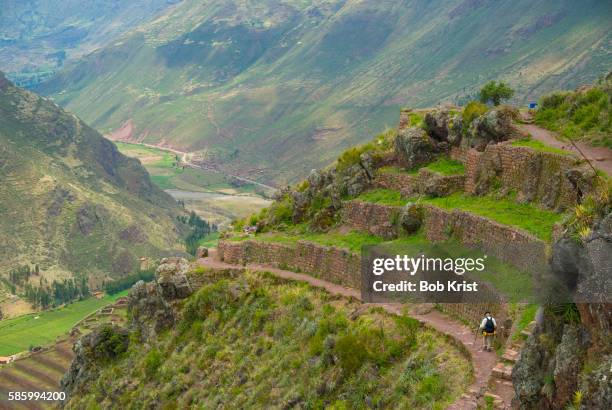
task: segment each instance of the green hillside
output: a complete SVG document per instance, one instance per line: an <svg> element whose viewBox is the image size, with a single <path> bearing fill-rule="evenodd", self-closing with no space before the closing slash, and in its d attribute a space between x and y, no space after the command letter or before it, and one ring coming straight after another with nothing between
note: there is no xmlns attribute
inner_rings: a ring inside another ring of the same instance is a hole
<svg viewBox="0 0 612 410"><path fill-rule="evenodd" d="M9 77L18 85L29 86L49 77L67 61L80 57L103 45L142 22L146 21L179 0L104 0L5 0L0 5L0 70L7 72Z"/></svg>
<svg viewBox="0 0 612 410"><path fill-rule="evenodd" d="M398 106L429 106L441 102L460 103L473 96L488 79L502 79L516 89L516 103L534 99L555 88L570 88L590 82L609 69L609 46L612 35L608 18L612 13L611 2L534 1L445 1L407 0L399 2L320 0L303 1L185 0L157 18L74 64L40 88L59 103L76 113L105 134L129 123L115 138L170 146L192 152L205 164L265 181L288 182L332 161L343 148L357 143L397 121Z"/></svg>
<svg viewBox="0 0 612 410"><path fill-rule="evenodd" d="M378 308L364 309L359 302L346 300L299 282L285 282L263 273L246 273L234 279L219 277L207 280L202 288L181 303L181 320L157 338L141 341L136 331L132 332L127 350L117 345L116 353L107 359L92 357L82 359L89 370L79 372L74 385L68 386L68 409L97 408L106 409L134 405L158 408L265 408L352 409L365 408L364 403L370 402L372 408L439 409L446 407L461 395L472 376L469 362L449 339L405 316L393 316ZM122 337L106 327L107 346ZM137 321L143 319L132 311ZM105 393L110 388L114 394Z"/></svg>
<svg viewBox="0 0 612 410"><path fill-rule="evenodd" d="M138 257L157 257L182 250L181 238L184 228L175 218L183 211L171 197L152 185L146 171L138 161L120 154L114 145L73 115L64 111L52 102L14 86L0 75L0 208L0 230L2 237L0 244L0 277L6 280L8 272L23 265L38 266L40 274L31 276L29 280L33 286L38 286L40 281L65 278L78 274L90 277L90 285L99 285L103 278L131 272L138 267Z"/></svg>

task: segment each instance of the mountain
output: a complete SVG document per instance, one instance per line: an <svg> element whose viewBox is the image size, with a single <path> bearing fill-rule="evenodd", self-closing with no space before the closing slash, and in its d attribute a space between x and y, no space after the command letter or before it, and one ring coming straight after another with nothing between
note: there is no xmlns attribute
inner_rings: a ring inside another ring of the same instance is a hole
<svg viewBox="0 0 612 410"><path fill-rule="evenodd" d="M7 0L0 2L0 26L3 30L0 34L0 69L8 73L9 78L16 80L17 84L29 85L47 77L63 65L65 61L87 54L137 25L151 18L179 0L132 0L128 1L114 0Z"/></svg>
<svg viewBox="0 0 612 410"><path fill-rule="evenodd" d="M502 79L516 89L516 103L532 100L553 89L574 87L593 80L610 69L612 3L599 1L464 0L460 2L421 0L388 1L372 0L270 0L262 1L230 0L184 1L154 20L144 24L105 47L86 56L40 87L40 91L79 115L102 132L114 138L163 145L195 153L202 163L230 172L277 183L296 180L314 168L329 163L342 150L395 123L399 106L419 107L468 101L489 79Z"/></svg>
<svg viewBox="0 0 612 410"><path fill-rule="evenodd" d="M104 278L119 276L137 270L140 257L157 257L184 250L180 237L183 229L176 217L184 212L171 197L151 184L148 174L138 161L122 155L113 144L72 114L66 112L51 101L14 86L0 74L0 208L0 230L2 237L0 244L0 274L5 278L4 274L25 265L33 269L35 265L49 281L83 274L90 278L90 284L99 285Z"/></svg>

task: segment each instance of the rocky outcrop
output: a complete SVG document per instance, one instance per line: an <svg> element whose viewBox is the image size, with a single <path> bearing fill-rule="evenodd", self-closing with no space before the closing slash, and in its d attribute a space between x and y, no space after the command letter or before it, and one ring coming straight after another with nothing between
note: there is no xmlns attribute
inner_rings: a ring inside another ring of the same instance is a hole
<svg viewBox="0 0 612 410"><path fill-rule="evenodd" d="M101 367L127 351L129 341L128 330L114 326L104 325L78 340L73 347L75 355L68 371L61 380L60 384L62 389L68 397L74 392L78 392L82 387L96 380Z"/></svg>
<svg viewBox="0 0 612 410"><path fill-rule="evenodd" d="M572 404L581 409L612 408L612 388L610 381L612 374L612 348L610 341L612 322L611 304L609 302L612 262L612 213L594 224L592 234L582 242L569 238L562 238L554 244L551 263L552 270L571 299L562 300L563 294L555 291L556 303L548 306L543 310L532 335L528 339L513 372L513 382L519 407L524 409L539 408L549 409L564 408L574 401L574 392L581 391L579 403Z"/></svg>
<svg viewBox="0 0 612 410"><path fill-rule="evenodd" d="M429 163L434 159L437 151L436 143L422 128L412 127L403 130L399 132L395 140L395 152L402 166L406 168L412 168Z"/></svg>
<svg viewBox="0 0 612 410"><path fill-rule="evenodd" d="M130 328L138 332L142 340L147 340L153 338L163 330L172 326L176 319L173 307L173 302L188 297L193 291L186 274L189 269L189 263L184 258L164 258L156 271L156 280L150 284L140 281L133 286L128 295L128 309L131 319Z"/></svg>
<svg viewBox="0 0 612 410"><path fill-rule="evenodd" d="M499 107L491 110L473 120L468 129L467 137L463 139L463 145L467 147L475 148L481 152L488 144L502 142L519 134L513 126L514 111L506 107Z"/></svg>
<svg viewBox="0 0 612 410"><path fill-rule="evenodd" d="M398 223L402 230L408 234L413 234L417 232L421 227L423 223L424 215L423 208L414 203L410 203L405 205L402 209L399 214L399 218Z"/></svg>
<svg viewBox="0 0 612 410"><path fill-rule="evenodd" d="M447 140L449 133L448 125L449 123L449 110L432 110L434 111L427 112L424 118L424 122L427 133L433 138L439 141L443 141Z"/></svg>

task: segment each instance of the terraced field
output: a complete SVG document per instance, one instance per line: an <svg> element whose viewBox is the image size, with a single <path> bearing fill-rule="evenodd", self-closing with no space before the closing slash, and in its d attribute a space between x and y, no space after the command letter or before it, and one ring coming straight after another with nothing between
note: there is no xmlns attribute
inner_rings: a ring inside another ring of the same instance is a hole
<svg viewBox="0 0 612 410"><path fill-rule="evenodd" d="M46 348L42 351L17 360L0 368L0 410L9 409L44 409L53 407L52 402L8 402L8 392L48 392L59 391L59 384L63 375L67 370L73 358L72 346L80 336L89 332L101 324L110 322L121 323L125 321L126 315L125 305L116 303L109 306L109 301L115 302L119 297L124 296L128 292L122 292L114 296L98 300L93 298L83 302L99 302L94 305L89 303L83 307L64 312L64 315L51 315L43 326L34 327L31 332L35 335L27 336L23 331L19 333L26 342L36 336L36 332L41 331L52 325L49 319L66 322L65 318L70 318L73 326L69 335L65 333L58 337L57 342ZM102 307L83 318L83 314L85 307L91 309L92 306ZM75 322L73 318L75 310L80 312L79 323Z"/></svg>
<svg viewBox="0 0 612 410"><path fill-rule="evenodd" d="M0 409L43 409L52 407L51 402L45 403L40 401L36 402L12 402L8 403L8 392L25 391L59 391L59 381L68 368L73 357L72 346L74 339L68 338L59 342L47 350L16 361L0 369Z"/></svg>

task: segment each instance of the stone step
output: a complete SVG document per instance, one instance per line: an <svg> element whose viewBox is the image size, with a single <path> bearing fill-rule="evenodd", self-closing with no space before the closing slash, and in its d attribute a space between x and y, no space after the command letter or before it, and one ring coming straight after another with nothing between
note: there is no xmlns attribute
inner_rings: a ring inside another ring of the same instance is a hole
<svg viewBox="0 0 612 410"><path fill-rule="evenodd" d="M500 379L507 380L512 380L512 367L511 365L507 365L502 362L500 362L493 368L492 373L493 377Z"/></svg>
<svg viewBox="0 0 612 410"><path fill-rule="evenodd" d="M517 362L519 356L519 352L516 350L510 349L506 349L502 357L502 359L508 361L512 363L516 363L516 360Z"/></svg>

